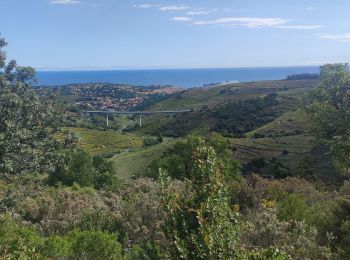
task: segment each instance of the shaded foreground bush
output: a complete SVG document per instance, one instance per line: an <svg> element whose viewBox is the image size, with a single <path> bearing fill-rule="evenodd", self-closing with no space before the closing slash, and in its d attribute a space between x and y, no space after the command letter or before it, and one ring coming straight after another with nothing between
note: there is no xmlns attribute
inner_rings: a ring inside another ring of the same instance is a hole
<svg viewBox="0 0 350 260"><path fill-rule="evenodd" d="M191 166L179 176L174 173L174 177L164 175L157 181L145 178L140 178L124 182L114 189L107 185L96 189L92 187L82 187L75 183L70 186L45 186L46 180L40 175L33 175L10 181L0 180L0 256L6 259L17 259L23 256L51 256L75 259L80 255L90 259L121 257L127 259L164 259L184 256L201 259L290 259L347 259L349 253L350 185L347 181L339 191L328 191L317 188L311 183L305 180L296 178L287 178L279 180L267 180L255 175L251 176L246 179L239 177L239 167L225 156L228 152L224 149L228 144L218 136L205 140L193 137L180 145L178 151L186 152L189 157L177 157L182 164ZM104 172L105 167L99 168L90 157L78 152L79 158L91 160L89 164L96 171ZM101 256L89 248L91 244L96 244L96 248L101 247ZM75 162L67 165L72 169L79 163ZM213 149L209 142L215 143Z"/></svg>

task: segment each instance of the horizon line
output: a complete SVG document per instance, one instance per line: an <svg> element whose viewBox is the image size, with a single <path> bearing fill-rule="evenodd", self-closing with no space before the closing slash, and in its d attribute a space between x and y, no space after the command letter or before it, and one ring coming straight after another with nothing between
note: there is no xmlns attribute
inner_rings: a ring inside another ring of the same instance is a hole
<svg viewBox="0 0 350 260"><path fill-rule="evenodd" d="M157 68L153 67L127 67L123 68L111 67L101 67L71 68L44 68L32 67L38 72L57 72L62 71L60 72L79 71L124 71L128 70L132 71L143 70L185 70L208 69L258 69L281 68L296 68L319 67L328 63L327 62L322 64L306 65L293 65L271 66L248 66L238 67L234 66L226 67L225 66L221 67L161 67Z"/></svg>

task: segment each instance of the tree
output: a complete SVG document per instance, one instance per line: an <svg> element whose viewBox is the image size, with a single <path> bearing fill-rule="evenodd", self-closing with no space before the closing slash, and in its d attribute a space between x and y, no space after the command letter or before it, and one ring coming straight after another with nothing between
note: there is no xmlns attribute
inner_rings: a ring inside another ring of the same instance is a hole
<svg viewBox="0 0 350 260"><path fill-rule="evenodd" d="M112 188L116 188L120 183L119 179L115 175L115 171L114 163L105 159L101 156L97 155L92 157L89 153L83 150L79 149L75 149L73 150L69 150L61 157L64 158L61 163L54 171L49 174L48 183L51 185L56 185L60 183L64 185L72 186L75 182L81 186L89 186L93 187L97 189L109 187Z"/></svg>
<svg viewBox="0 0 350 260"><path fill-rule="evenodd" d="M350 80L350 73L348 64L331 64L320 67L320 73L321 83L311 96L311 101L306 105L306 109L309 119L311 132L315 135L318 141L327 145L330 149L335 158L344 168L349 169L350 165Z"/></svg>
<svg viewBox="0 0 350 260"><path fill-rule="evenodd" d="M40 98L31 88L29 84L34 81L35 71L29 67L19 67L13 60L6 64L6 53L1 49L7 44L4 40L0 38L0 68L3 72L0 75L0 173L6 176L14 175L32 172L51 172L60 161L57 151L74 146L75 142L75 137L62 129L65 119L65 108L53 100Z"/></svg>
<svg viewBox="0 0 350 260"><path fill-rule="evenodd" d="M224 173L225 179L237 179L239 176L239 172L240 166L238 161L233 159L232 149L230 141L221 135L213 132L204 139L197 136L188 136L185 140L177 142L174 147L168 150L164 157L153 162L148 169L148 176L153 177L157 176L159 168L165 169L171 177L179 179L189 178L190 172L196 163L191 155L194 149L200 145L204 141L206 145L213 147L217 157L217 160L220 161L221 169Z"/></svg>
<svg viewBox="0 0 350 260"><path fill-rule="evenodd" d="M177 193L169 193L168 190L170 182L170 178L165 171L161 170L160 181L162 188L162 194L163 202L169 214L169 218L165 225L165 230L168 236L173 242L173 256L177 258L194 259L236 259L240 254L240 250L238 242L236 226L237 217L229 206L226 187L223 183L224 176L220 168L220 161L218 160L213 148L206 145L204 139L198 139L196 145L189 152L193 161L191 168L188 172L188 177L191 181L193 185L190 196L182 196Z"/></svg>
<svg viewBox="0 0 350 260"><path fill-rule="evenodd" d="M229 204L228 193L226 182L228 172L222 167L223 161L219 159L213 148L207 144L203 138L197 138L197 142L188 153L191 157L193 162L187 176L191 184L186 192L181 192L172 186L171 180L166 171L160 169L160 174L159 181L161 189L161 199L168 216L164 226L164 230L169 239L172 243L170 254L172 259L253 259L262 259L282 260L289 259L289 256L283 252L273 247L256 249L246 248L240 244L238 227L240 222L240 215L237 209L231 209ZM234 168L236 172L231 174L238 175L240 169Z"/></svg>
<svg viewBox="0 0 350 260"><path fill-rule="evenodd" d="M92 157L86 152L77 148L76 150L69 150L64 156L64 160L62 164L56 168L56 170L49 175L48 184L54 185L59 182L65 185L69 185L70 186L76 183L82 186L93 186L94 175L93 162Z"/></svg>

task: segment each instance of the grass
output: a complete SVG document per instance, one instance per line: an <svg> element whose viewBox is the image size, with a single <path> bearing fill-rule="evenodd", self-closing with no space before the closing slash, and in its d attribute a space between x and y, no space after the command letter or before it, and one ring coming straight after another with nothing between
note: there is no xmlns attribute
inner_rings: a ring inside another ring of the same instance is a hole
<svg viewBox="0 0 350 260"><path fill-rule="evenodd" d="M246 136L251 138L256 134L267 136L272 136L289 135L287 134L295 135L296 132L305 132L306 128L306 115L300 109L295 111L290 111L285 113L273 121L263 126L245 134Z"/></svg>
<svg viewBox="0 0 350 260"><path fill-rule="evenodd" d="M79 138L79 147L93 154L99 154L111 152L116 152L120 151L124 149L129 149L137 147L141 147L143 144L143 139L135 134L127 134L109 130L105 131L89 129L81 128L70 128L74 133L78 134Z"/></svg>
<svg viewBox="0 0 350 260"><path fill-rule="evenodd" d="M213 107L230 102L236 102L240 100L249 99L263 96L269 93L273 93L277 92L290 97L298 97L314 88L318 84L318 80L290 80L286 81L283 80L279 81L263 81L244 83L229 84L211 88L198 88L190 89L161 101L154 104L147 109L150 110L186 109L199 109L205 107Z"/></svg>
<svg viewBox="0 0 350 260"><path fill-rule="evenodd" d="M333 160L324 147L317 145L313 137L306 134L283 136L272 138L261 138L257 139L251 138L243 138L231 139L233 146L235 150L234 154L235 158L242 162L243 165L246 164L256 158L263 158L268 161L272 161L274 160L288 170L294 175L299 175L302 168L304 173L300 177L318 182L322 182L330 187L340 186L344 180L344 176L340 170L336 168ZM263 175L270 176L270 172L271 168L265 168L262 173ZM309 172L306 177L305 172Z"/></svg>
<svg viewBox="0 0 350 260"><path fill-rule="evenodd" d="M176 143L175 139L165 138L163 143L151 146L132 149L119 154L115 155L112 159L115 163L117 170L117 176L123 178L129 178L134 175L140 175L144 174L145 170L153 161L161 156L168 149L172 147Z"/></svg>
<svg viewBox="0 0 350 260"><path fill-rule="evenodd" d="M142 175L149 164L159 157L169 148L175 144L175 139L165 138L163 143L147 147L143 147L143 137L138 135L127 133L122 133L115 131L105 131L80 128L70 128L71 131L77 134L80 138L78 146L94 155L106 153L115 153L112 159L115 163L117 170L116 175L121 178L129 178L134 175Z"/></svg>
<svg viewBox="0 0 350 260"><path fill-rule="evenodd" d="M287 112L291 112L296 110L298 106L298 99L302 96L309 92L316 86L318 82L314 80L299 80L291 81L281 80L279 81L264 81L245 83L229 84L211 88L197 88L184 91L152 105L148 110L159 110L178 109L193 108L194 112L181 115L175 115L172 121L168 118L163 118L156 120L148 120L145 117L143 127L133 132L140 134L154 134L161 133L165 136L171 136L175 137L184 136L191 133L205 133L209 129L215 129L215 125L220 125L224 128L229 126L232 127L234 123L229 119L213 117L213 113L221 108L228 109L227 105L236 102L265 96L272 93L276 93L279 104L272 107L271 119ZM291 114L289 118L282 118L273 125L270 126L270 133L266 132L269 135L285 135L284 130L289 134L299 134L304 128L300 127L298 115ZM264 129L260 129L248 134L249 137ZM294 118L299 128L292 127ZM243 123L238 121L236 125L237 130ZM276 124L287 124L284 128ZM275 131L273 127L278 127L280 132ZM246 121L245 126L253 125ZM221 132L225 133L225 128Z"/></svg>
<svg viewBox="0 0 350 260"><path fill-rule="evenodd" d="M270 160L274 157L286 166L291 169L296 169L299 161L300 161L311 151L312 145L311 143L313 139L309 136L305 135L298 135L296 136L287 136L272 138L261 138L257 139L249 138L244 138L232 139L233 146L238 150L234 153L238 159L243 162L247 162L254 158L263 157ZM288 151L288 155L284 155L283 153L284 149Z"/></svg>

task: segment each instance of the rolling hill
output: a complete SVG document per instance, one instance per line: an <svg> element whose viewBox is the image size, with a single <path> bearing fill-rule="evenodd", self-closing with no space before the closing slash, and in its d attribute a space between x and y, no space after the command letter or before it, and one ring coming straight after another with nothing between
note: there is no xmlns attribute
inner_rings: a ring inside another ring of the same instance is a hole
<svg viewBox="0 0 350 260"><path fill-rule="evenodd" d="M164 110L193 109L193 112L170 116L151 115L143 117L143 127L137 127L137 120L129 120L130 128L122 128L118 131L103 131L95 129L73 128L81 137L80 147L94 154L101 154L109 157L116 163L118 177L129 178L134 175L142 175L150 163L174 145L176 139L168 138L161 144L143 148L143 136L154 135L182 138L190 134L199 134L204 135L211 132L219 132L231 140L235 158L241 161L243 174L247 175L254 173L267 177L279 178L289 176L299 176L331 186L338 186L344 179L342 174L335 166L325 147L316 144L312 136L307 133L307 119L304 114L299 108L299 99L307 94L318 84L318 79L310 80L288 80L242 83L223 85L215 87L190 89L170 95L166 98L143 106L150 111ZM135 127L131 127L134 121Z"/></svg>

